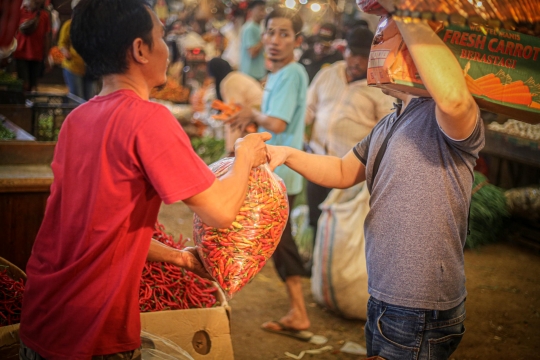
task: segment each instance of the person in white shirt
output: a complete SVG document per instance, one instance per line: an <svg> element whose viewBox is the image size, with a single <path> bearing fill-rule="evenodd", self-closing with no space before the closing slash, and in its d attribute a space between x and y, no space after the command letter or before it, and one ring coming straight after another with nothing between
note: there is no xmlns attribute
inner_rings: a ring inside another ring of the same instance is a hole
<svg viewBox="0 0 540 360"><path fill-rule="evenodd" d="M343 157L352 147L369 134L378 121L391 111L393 98L383 94L380 89L368 86L366 77L369 54L374 34L365 27L358 27L351 30L347 35L347 46L344 56L345 61L339 61L321 70L315 77L310 85L307 98L306 125L313 125L310 138L307 147L308 152L321 155L328 155ZM323 187L308 181L307 186L307 195L310 217L310 224L314 229L314 240L316 237L317 223L321 213L319 206L325 199L332 189ZM309 263L305 265L309 271L311 267Z"/></svg>
<svg viewBox="0 0 540 360"><path fill-rule="evenodd" d="M233 71L229 63L221 58L214 58L208 62L208 74L215 79L216 98L228 104L237 104L243 107L247 107L260 109L263 95L263 89L260 83L250 76L238 71ZM237 139L248 134L239 127L233 128L228 124L224 124L225 136L225 149L227 154L234 153L234 146Z"/></svg>
<svg viewBox="0 0 540 360"><path fill-rule="evenodd" d="M245 15L243 11L238 7L231 12L230 17L230 21L219 30L224 35L227 40L227 45L225 49L222 54L222 58L228 62L233 69L238 69L240 65L240 55L241 33L241 29L244 23L244 19Z"/></svg>

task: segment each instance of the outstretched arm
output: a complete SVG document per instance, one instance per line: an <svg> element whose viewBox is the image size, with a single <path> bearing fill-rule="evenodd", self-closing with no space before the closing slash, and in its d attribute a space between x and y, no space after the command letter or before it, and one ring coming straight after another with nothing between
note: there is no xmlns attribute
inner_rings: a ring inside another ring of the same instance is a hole
<svg viewBox="0 0 540 360"><path fill-rule="evenodd" d="M330 188L348 188L366 179L365 166L361 162L354 154L352 150L350 151L342 158L330 156L311 154L289 147L283 146L275 146L267 145L270 161L269 163L272 170L278 166L284 164L293 170L299 173L308 180L319 185Z"/></svg>

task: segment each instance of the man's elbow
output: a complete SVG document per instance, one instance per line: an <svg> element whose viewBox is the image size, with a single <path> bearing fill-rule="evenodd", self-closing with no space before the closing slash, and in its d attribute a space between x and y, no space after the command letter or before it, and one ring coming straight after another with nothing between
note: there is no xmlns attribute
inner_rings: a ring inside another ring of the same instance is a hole
<svg viewBox="0 0 540 360"><path fill-rule="evenodd" d="M462 92L453 92L452 94L448 94L441 103L436 104L442 112L450 115L454 115L467 114L475 108L475 102L473 98L467 90Z"/></svg>
<svg viewBox="0 0 540 360"><path fill-rule="evenodd" d="M221 213L219 214L215 214L218 215L206 221L205 224L212 227L221 229L228 228L233 222L236 218L236 214L232 215Z"/></svg>

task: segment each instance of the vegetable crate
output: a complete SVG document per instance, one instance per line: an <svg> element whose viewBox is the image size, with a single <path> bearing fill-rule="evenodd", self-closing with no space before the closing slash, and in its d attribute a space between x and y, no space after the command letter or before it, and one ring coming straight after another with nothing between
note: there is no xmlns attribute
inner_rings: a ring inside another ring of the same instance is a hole
<svg viewBox="0 0 540 360"><path fill-rule="evenodd" d="M27 95L26 105L32 108L32 133L38 141L56 141L62 124L69 113L75 108L86 101L72 94L61 94L31 93Z"/></svg>
<svg viewBox="0 0 540 360"><path fill-rule="evenodd" d="M11 359L15 360L19 358L18 354L19 352L19 324L0 327L0 359L10 360ZM26 274L19 268L4 258L0 257L0 269L7 267L8 276L15 280L23 279L26 280Z"/></svg>
<svg viewBox="0 0 540 360"><path fill-rule="evenodd" d="M490 130L485 130L485 146L482 152L485 153L498 156L525 163L533 166L540 167L540 142L514 135L506 134Z"/></svg>

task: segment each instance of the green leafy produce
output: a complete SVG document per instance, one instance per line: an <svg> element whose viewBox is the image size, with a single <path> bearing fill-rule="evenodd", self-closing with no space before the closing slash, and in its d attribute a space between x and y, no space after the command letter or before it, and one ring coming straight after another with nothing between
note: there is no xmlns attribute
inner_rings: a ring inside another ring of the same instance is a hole
<svg viewBox="0 0 540 360"><path fill-rule="evenodd" d="M220 159L224 155L225 151L225 143L223 139L216 139L212 137L204 136L206 137L195 137L190 140L195 151L203 160L208 165L215 162Z"/></svg>
<svg viewBox="0 0 540 360"><path fill-rule="evenodd" d="M470 233L467 238L466 243L468 247L473 248L497 241L504 232L506 221L509 217L506 201L505 192L500 188L488 183L487 178L478 172L475 172L475 177L473 187L473 191L470 212L470 221L469 225Z"/></svg>
<svg viewBox="0 0 540 360"><path fill-rule="evenodd" d="M0 84L5 85L22 85L22 80L19 79L15 76L10 73L3 71L0 70Z"/></svg>
<svg viewBox="0 0 540 360"><path fill-rule="evenodd" d="M7 128L2 124L0 122L0 139L3 140L11 140L16 138L16 134Z"/></svg>

